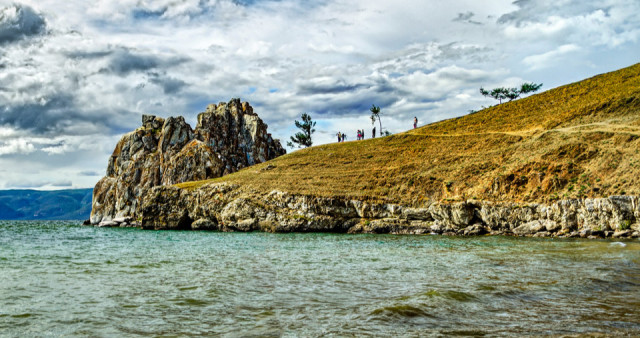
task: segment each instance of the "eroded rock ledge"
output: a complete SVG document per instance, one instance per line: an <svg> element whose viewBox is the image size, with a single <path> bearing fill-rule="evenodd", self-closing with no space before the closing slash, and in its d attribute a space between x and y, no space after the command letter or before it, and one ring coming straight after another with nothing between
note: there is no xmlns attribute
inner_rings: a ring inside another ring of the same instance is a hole
<svg viewBox="0 0 640 338"><path fill-rule="evenodd" d="M501 203L470 201L454 203L435 203L419 208L406 207L401 205L293 195L278 191L266 193L251 192L236 185L223 183L205 185L198 189L191 191L170 186L159 186L151 190L142 207L142 217L134 224L145 229L179 229L237 231L374 233L409 234L478 235L488 234L545 237L640 237L638 196L613 196L606 198L575 200L560 200L550 205Z"/></svg>

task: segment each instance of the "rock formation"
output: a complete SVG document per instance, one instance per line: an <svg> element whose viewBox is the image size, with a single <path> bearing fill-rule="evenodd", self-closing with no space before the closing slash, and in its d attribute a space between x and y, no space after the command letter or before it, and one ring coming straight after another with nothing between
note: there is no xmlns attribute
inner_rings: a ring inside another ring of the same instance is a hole
<svg viewBox="0 0 640 338"><path fill-rule="evenodd" d="M247 102L241 103L239 99L234 99L227 103L211 104L198 117L195 131L186 123L183 117L170 117L166 119L150 115L142 115L142 127L122 136L109 160L106 175L96 185L93 193L92 210L90 220L92 224L113 224L114 219L132 219L132 225L141 217L142 198L155 186L176 184L188 181L201 180L219 177L249 166L283 155L285 151L278 140L274 140L267 131L267 127Z"/></svg>
<svg viewBox="0 0 640 338"><path fill-rule="evenodd" d="M404 234L481 235L485 234L548 237L640 237L640 200L638 196L613 196L606 198L560 200L549 205L533 204L497 203L473 200L453 203L434 203L417 208L393 204L295 195L279 191L265 192L249 191L240 186L227 183L210 183L192 191L169 186L155 187L144 200L141 226L146 229L201 229L227 231L304 232L391 233Z"/></svg>

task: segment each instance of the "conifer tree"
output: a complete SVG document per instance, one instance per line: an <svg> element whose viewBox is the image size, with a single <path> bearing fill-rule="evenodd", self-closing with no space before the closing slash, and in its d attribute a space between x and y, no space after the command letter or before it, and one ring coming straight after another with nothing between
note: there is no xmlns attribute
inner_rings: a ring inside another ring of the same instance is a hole
<svg viewBox="0 0 640 338"><path fill-rule="evenodd" d="M302 123L295 119L295 126L303 131L297 133L293 136L289 137L292 139L286 144L290 147L293 148L297 146L299 148L306 147L310 147L312 144L312 134L315 132L314 128L317 122L313 121L310 115L306 113L302 113Z"/></svg>
<svg viewBox="0 0 640 338"><path fill-rule="evenodd" d="M511 101L518 98L523 95L535 92L542 87L543 83L537 84L533 83L523 83L519 89L514 87L510 88L501 87L495 88L490 91L486 90L482 87L480 89L480 93L484 96L488 96L498 100L501 104L503 99L508 99Z"/></svg>

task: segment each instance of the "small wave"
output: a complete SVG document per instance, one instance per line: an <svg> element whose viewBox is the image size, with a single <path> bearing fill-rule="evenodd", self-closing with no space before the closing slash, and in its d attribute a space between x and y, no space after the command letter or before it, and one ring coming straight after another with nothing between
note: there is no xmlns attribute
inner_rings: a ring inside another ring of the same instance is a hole
<svg viewBox="0 0 640 338"><path fill-rule="evenodd" d="M476 330L456 330L452 331L447 331L443 332L445 335L450 336L458 336L475 337L479 337L486 336L488 333L484 331Z"/></svg>
<svg viewBox="0 0 640 338"><path fill-rule="evenodd" d="M200 300L191 298L181 298L179 299L174 299L175 304L179 306L205 306L209 304L207 301Z"/></svg>
<svg viewBox="0 0 640 338"><path fill-rule="evenodd" d="M435 316L422 309L412 305L398 305L394 306L389 306L373 310L371 314L375 316L388 316L395 317L395 316L411 318L418 317L422 317L435 318Z"/></svg>
<svg viewBox="0 0 640 338"><path fill-rule="evenodd" d="M471 294L465 292L449 290L446 291L430 290L423 294L428 297L439 297L443 298L457 301L462 302L467 302L475 300L477 297Z"/></svg>
<svg viewBox="0 0 640 338"><path fill-rule="evenodd" d="M609 245L614 246L626 247L626 244L622 242L614 242Z"/></svg>
<svg viewBox="0 0 640 338"><path fill-rule="evenodd" d="M34 316L30 313L25 313L21 314L11 315L11 317L16 318L28 318Z"/></svg>

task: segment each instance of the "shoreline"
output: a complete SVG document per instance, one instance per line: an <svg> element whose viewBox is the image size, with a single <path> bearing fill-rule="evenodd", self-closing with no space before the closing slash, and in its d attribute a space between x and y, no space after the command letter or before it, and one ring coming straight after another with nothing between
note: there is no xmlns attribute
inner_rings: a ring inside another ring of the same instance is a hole
<svg viewBox="0 0 640 338"><path fill-rule="evenodd" d="M289 232L317 232L393 234L432 234L461 236L496 235L531 237L588 238L640 238L640 197L623 195L598 198L560 200L550 204L529 203L525 204L480 201L474 200L450 203L434 203L418 208L389 203L375 203L353 200L295 195L275 190L268 193L247 192L238 185L225 183L206 184L192 191L171 186L155 186L143 200L141 216L135 220L125 217L89 221L92 225L105 227L130 226L156 230L169 229L194 230Z"/></svg>

